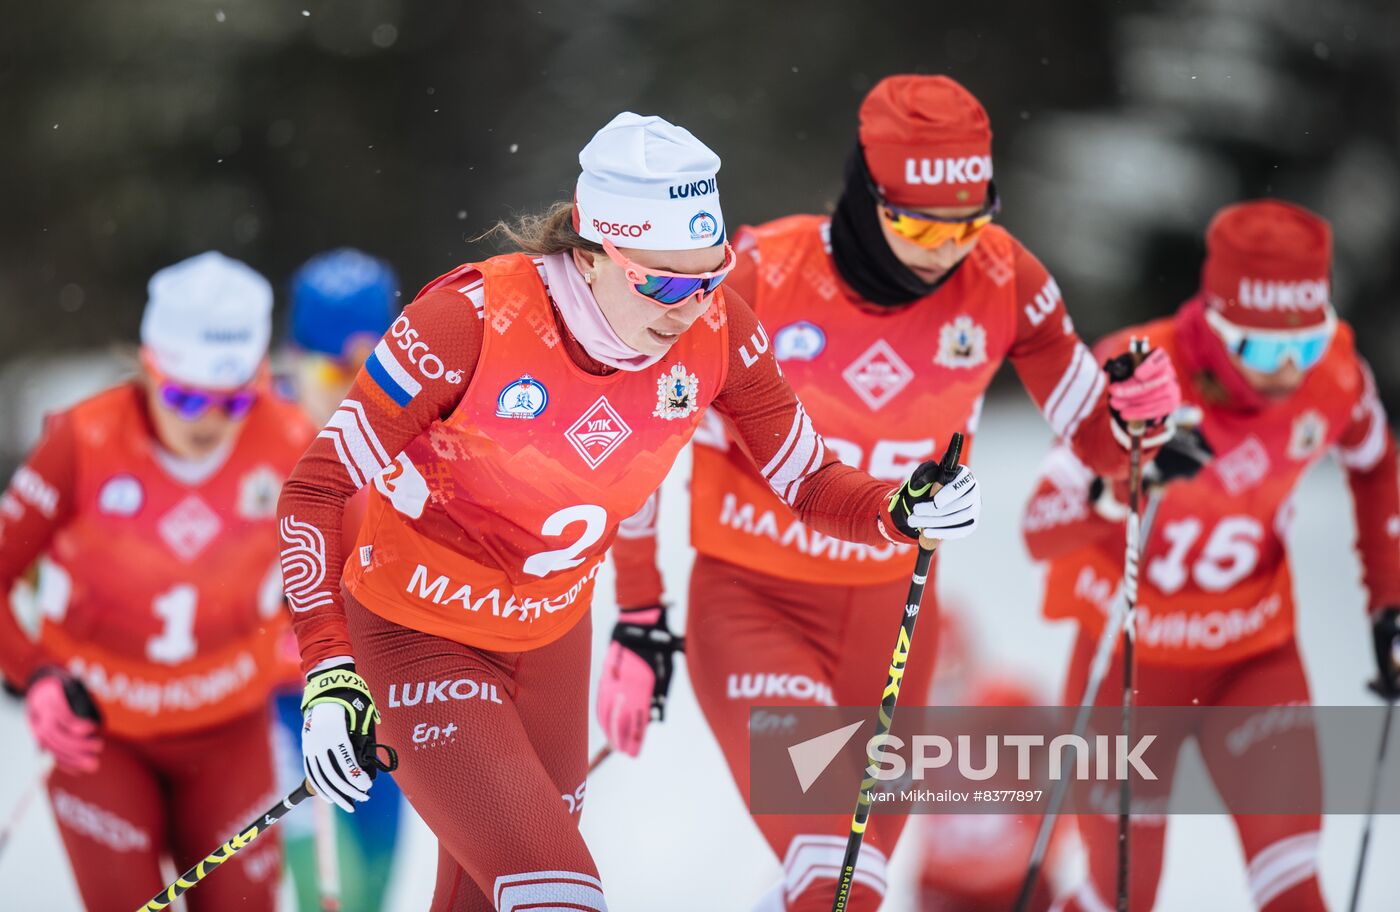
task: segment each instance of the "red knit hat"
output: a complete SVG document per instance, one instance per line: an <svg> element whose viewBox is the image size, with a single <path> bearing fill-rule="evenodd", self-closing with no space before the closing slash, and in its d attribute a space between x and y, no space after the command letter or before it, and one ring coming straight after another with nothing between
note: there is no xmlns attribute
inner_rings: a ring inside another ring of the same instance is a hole
<svg viewBox="0 0 1400 912"><path fill-rule="evenodd" d="M1208 304L1236 325L1266 329L1295 329L1324 323L1330 311L1331 230L1326 220L1302 207L1275 200L1259 200L1229 206L1216 213L1206 233L1207 254L1202 273L1202 287Z"/></svg>
<svg viewBox="0 0 1400 912"><path fill-rule="evenodd" d="M870 91L859 109L860 139L868 169L882 196L891 204L912 207L963 207L983 204L992 175L991 146L992 133L987 113L978 100L960 84L946 76L899 75L885 78Z"/></svg>

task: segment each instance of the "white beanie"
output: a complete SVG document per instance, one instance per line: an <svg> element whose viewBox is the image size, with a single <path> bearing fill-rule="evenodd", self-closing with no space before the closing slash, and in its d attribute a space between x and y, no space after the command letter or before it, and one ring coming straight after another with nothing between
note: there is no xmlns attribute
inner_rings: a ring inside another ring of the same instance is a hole
<svg viewBox="0 0 1400 912"><path fill-rule="evenodd" d="M211 250L155 272L148 285L148 299L141 327L142 343L158 370L178 382L205 388L224 389L245 385L254 378L268 348L271 334L273 293L267 279L245 264Z"/></svg>
<svg viewBox="0 0 1400 912"><path fill-rule="evenodd" d="M658 117L623 112L595 134L578 156L582 171L577 183L575 201L576 228L581 237L599 244L605 237L618 246L654 250L694 249L720 245L726 238L716 179L721 164L718 156L689 132Z"/></svg>

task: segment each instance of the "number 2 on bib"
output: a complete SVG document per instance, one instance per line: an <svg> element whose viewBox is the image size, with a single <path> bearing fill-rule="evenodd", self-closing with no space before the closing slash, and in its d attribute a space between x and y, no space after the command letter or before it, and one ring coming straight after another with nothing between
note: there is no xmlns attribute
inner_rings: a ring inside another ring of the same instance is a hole
<svg viewBox="0 0 1400 912"><path fill-rule="evenodd" d="M562 537L567 528L577 523L584 523L584 528L572 544L564 548L537 553L527 558L523 565L523 572L538 577L544 577L551 573L576 567L585 561L584 553L602 537L607 527L608 519L606 510L597 505L585 504L562 509L550 515L544 522L541 529L541 535L547 537Z"/></svg>

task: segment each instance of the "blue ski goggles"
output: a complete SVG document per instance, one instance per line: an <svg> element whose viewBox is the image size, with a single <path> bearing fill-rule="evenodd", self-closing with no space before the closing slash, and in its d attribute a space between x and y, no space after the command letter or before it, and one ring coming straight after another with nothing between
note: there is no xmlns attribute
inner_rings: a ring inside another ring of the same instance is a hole
<svg viewBox="0 0 1400 912"><path fill-rule="evenodd" d="M1303 330L1258 330L1241 327L1228 321L1217 311L1207 308L1206 314L1207 321L1224 342L1228 350L1239 358L1244 367L1262 373L1273 373L1282 368L1285 361L1291 361L1298 370L1305 371L1315 366L1325 355L1336 329L1336 317L1329 311L1326 322L1317 327Z"/></svg>

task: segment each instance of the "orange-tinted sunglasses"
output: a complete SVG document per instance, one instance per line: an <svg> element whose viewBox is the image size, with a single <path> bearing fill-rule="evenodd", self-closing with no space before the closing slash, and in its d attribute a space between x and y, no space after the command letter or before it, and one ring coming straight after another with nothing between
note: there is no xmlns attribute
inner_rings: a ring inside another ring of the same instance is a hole
<svg viewBox="0 0 1400 912"><path fill-rule="evenodd" d="M994 184L989 182L987 202L979 212L961 218L938 218L924 213L895 206L887 202L876 193L880 215L885 224L897 235L925 249L934 249L950 241L960 246L968 244L980 234L993 220L1000 209L1001 203Z"/></svg>

